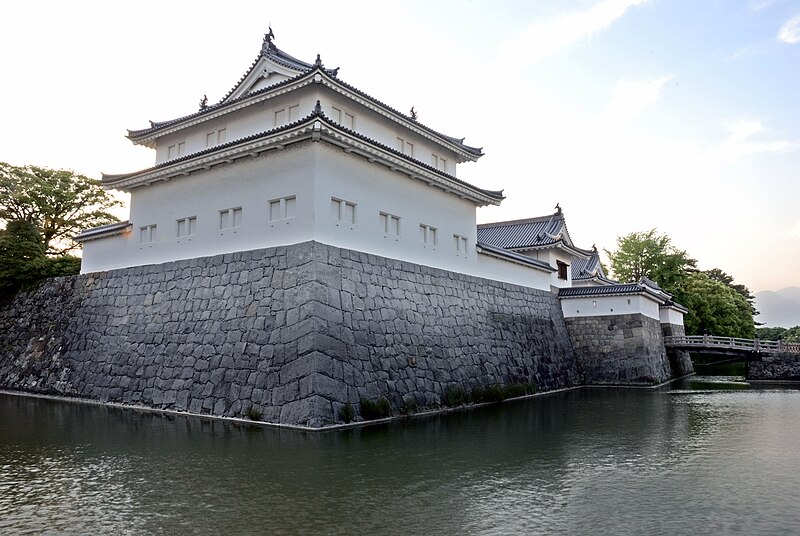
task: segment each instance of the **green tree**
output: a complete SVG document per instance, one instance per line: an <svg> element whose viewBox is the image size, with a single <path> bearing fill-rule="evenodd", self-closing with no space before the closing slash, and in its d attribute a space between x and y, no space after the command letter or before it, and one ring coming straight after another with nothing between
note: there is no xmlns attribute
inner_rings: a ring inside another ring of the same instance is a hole
<svg viewBox="0 0 800 536"><path fill-rule="evenodd" d="M742 296L750 305L752 317L760 314L755 307L755 297L749 289L744 284L733 284L734 278L722 270L717 268L704 271L705 274L712 279L723 283Z"/></svg>
<svg viewBox="0 0 800 536"><path fill-rule="evenodd" d="M763 340L775 341L779 339L784 341L793 343L800 342L800 326L795 326L791 328L775 327L765 327L757 328L756 332L758 337Z"/></svg>
<svg viewBox="0 0 800 536"><path fill-rule="evenodd" d="M688 257L687 252L674 247L667 235L657 233L656 228L643 232L633 232L617 239L617 250L612 252L608 250L604 250L610 260L612 273L616 279L622 282L637 282L644 276L657 282L664 290L672 291L685 276L687 272L696 269L696 260Z"/></svg>
<svg viewBox="0 0 800 536"><path fill-rule="evenodd" d="M35 226L29 222L19 221L13 221L8 223L5 230L0 231L0 295L7 297L14 294L17 290L32 284L36 281L45 264L45 255L41 238Z"/></svg>
<svg viewBox="0 0 800 536"><path fill-rule="evenodd" d="M0 302L8 299L21 289L28 289L33 287L42 280L48 277L71 275L79 273L81 259L66 255L54 258L46 257L42 240L38 231L33 223L22 221L10 221L5 230L0 230Z"/></svg>
<svg viewBox="0 0 800 536"><path fill-rule="evenodd" d="M24 221L33 224L39 232L45 253L49 255L62 255L79 247L72 239L83 229L99 226L118 221L108 210L122 204L113 198L97 181L69 170L55 170L31 165L19 167L0 162L0 222L7 225L12 221Z"/></svg>
<svg viewBox="0 0 800 536"><path fill-rule="evenodd" d="M683 317L687 335L696 335L707 333L718 336L752 338L756 335L751 306L743 296L722 282L711 278L705 272L694 272L686 275L674 291L674 298L689 309L689 313Z"/></svg>
<svg viewBox="0 0 800 536"><path fill-rule="evenodd" d="M618 250L611 252L606 249L614 276L622 282L638 281L642 277L647 277L655 281L667 292L673 294L675 300L688 308L690 312L683 317L687 334L694 335L705 333L721 336L752 338L755 333L753 297L746 286L733 284L733 277L718 268L704 272L697 271L697 261L689 257L686 251L674 247L669 237L654 230L644 232L633 232L617 239Z"/></svg>

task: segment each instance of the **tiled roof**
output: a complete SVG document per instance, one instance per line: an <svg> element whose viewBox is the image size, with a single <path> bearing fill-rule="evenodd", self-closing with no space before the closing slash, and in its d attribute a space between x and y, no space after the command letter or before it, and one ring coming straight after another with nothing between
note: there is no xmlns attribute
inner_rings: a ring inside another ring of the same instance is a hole
<svg viewBox="0 0 800 536"><path fill-rule="evenodd" d="M123 232L133 225L128 221L123 221L84 230L77 236L75 238L76 241L81 242L115 235Z"/></svg>
<svg viewBox="0 0 800 536"><path fill-rule="evenodd" d="M259 62L262 57L266 57L278 64L303 73L307 72L315 68L315 65L310 64L296 58L279 49L274 44L265 42L261 51L249 68L239 80L220 101L219 104L224 103L248 77ZM324 69L326 73L334 77L338 75L339 68L333 69Z"/></svg>
<svg viewBox="0 0 800 536"><path fill-rule="evenodd" d="M679 303L674 301L670 299L663 304L664 307L672 307L679 310L685 314L689 312L688 308Z"/></svg>
<svg viewBox="0 0 800 536"><path fill-rule="evenodd" d="M671 299L671 295L667 294L660 290L653 289L651 286L641 283L627 283L625 284L617 284L597 286L587 286L563 288L559 290L559 297L578 297L601 296L627 294L645 294L660 301L662 305L666 303Z"/></svg>
<svg viewBox="0 0 800 536"><path fill-rule="evenodd" d="M541 246L557 243L560 239L560 235L565 226L563 214L560 210L552 215L526 219L477 225L477 236L479 241L503 248L510 249L517 249Z"/></svg>
<svg viewBox="0 0 800 536"><path fill-rule="evenodd" d="M499 256L503 257L536 267L543 270L555 273L556 269L546 262L535 259L531 257L478 241L477 244L478 248Z"/></svg>
<svg viewBox="0 0 800 536"><path fill-rule="evenodd" d="M616 285L560 288L559 293L559 297L573 297L596 296L642 293L647 292L645 288L638 284L620 284Z"/></svg>
<svg viewBox="0 0 800 536"><path fill-rule="evenodd" d="M597 273L599 264L594 256L588 258L572 257L571 264L571 272L572 280L589 279L593 278Z"/></svg>
<svg viewBox="0 0 800 536"><path fill-rule="evenodd" d="M578 281L596 279L600 282L608 284L617 284L619 283L607 277L603 269L597 250L593 248L589 257L572 256L571 263L571 275L573 281Z"/></svg>
<svg viewBox="0 0 800 536"><path fill-rule="evenodd" d="M314 120L320 120L351 136L390 153L394 156L398 157L422 167L429 171L445 178L449 181L463 186L498 201L504 199L502 191L495 191L483 189L461 180L430 165L407 155L395 149L343 126L326 117L324 113L317 107L311 114L292 123L212 147L155 165L149 168L126 174L103 174L102 179L103 183L112 183L139 175L168 167L178 163L184 162L253 141L286 131Z"/></svg>
<svg viewBox="0 0 800 536"><path fill-rule="evenodd" d="M444 139L454 144L458 145L467 152L472 154L477 157L483 156L482 148L473 147L464 144L464 138L459 138L446 135L437 131L418 122L410 116L405 114L349 84L337 78L338 83L342 86L379 106L408 121L413 123L420 128L436 136Z"/></svg>
<svg viewBox="0 0 800 536"><path fill-rule="evenodd" d="M211 105L194 113L183 116L170 120L159 122L150 121L151 127L139 130L128 130L127 138L131 139L138 138L152 134L166 127L180 123L184 121L205 115L256 95L262 94L296 82L308 75L307 71L294 77L275 84L232 100Z"/></svg>
<svg viewBox="0 0 800 536"><path fill-rule="evenodd" d="M180 123L187 120L206 115L248 98L269 92L284 86L292 84L316 72L323 73L340 86L364 98L388 112L397 116L434 136L457 146L465 152L477 158L483 155L482 148L474 147L464 144L464 139L446 135L420 123L410 116L405 114L349 84L337 78L338 69L326 69L319 61L312 65L292 57L270 43L269 54L262 51L245 74L220 102L209 106L191 114L170 120L158 122L150 121L151 127L138 130L128 130L128 138L132 140L154 134L160 130ZM250 74L260 60L264 56L293 69L302 71L296 76L237 98L228 100L230 96Z"/></svg>

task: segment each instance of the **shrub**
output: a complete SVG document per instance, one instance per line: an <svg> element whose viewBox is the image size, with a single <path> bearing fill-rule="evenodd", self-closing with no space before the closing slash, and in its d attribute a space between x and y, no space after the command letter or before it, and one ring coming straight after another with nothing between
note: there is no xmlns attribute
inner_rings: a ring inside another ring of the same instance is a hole
<svg viewBox="0 0 800 536"><path fill-rule="evenodd" d="M418 408L418 404L415 398L411 398L404 400L404 405L403 412L406 416L410 416L417 412Z"/></svg>
<svg viewBox="0 0 800 536"><path fill-rule="evenodd" d="M449 407L459 406L465 404L468 400L467 394L464 389L458 386L451 386L447 388L444 394L444 404Z"/></svg>
<svg viewBox="0 0 800 536"><path fill-rule="evenodd" d="M371 420L388 417L391 415L391 406L388 400L384 397L380 397L375 401L365 399L361 399L360 403L361 407L361 415L366 420Z"/></svg>
<svg viewBox="0 0 800 536"><path fill-rule="evenodd" d="M499 402L509 398L518 397L535 393L535 384L531 381L530 383L501 385L496 384L484 387L478 387L472 390L469 394L469 401L476 404L483 403L490 403Z"/></svg>
<svg viewBox="0 0 800 536"><path fill-rule="evenodd" d="M355 416L355 411L353 405L349 403L347 403L339 409L339 419L346 423L352 422Z"/></svg>
<svg viewBox="0 0 800 536"><path fill-rule="evenodd" d="M256 421L260 421L262 417L263 413L254 407L255 406L250 406L246 413L246 417L251 420Z"/></svg>

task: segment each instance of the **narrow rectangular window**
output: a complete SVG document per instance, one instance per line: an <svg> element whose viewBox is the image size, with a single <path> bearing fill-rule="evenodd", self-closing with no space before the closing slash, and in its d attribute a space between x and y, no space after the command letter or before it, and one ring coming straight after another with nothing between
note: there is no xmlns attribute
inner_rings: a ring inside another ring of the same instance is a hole
<svg viewBox="0 0 800 536"><path fill-rule="evenodd" d="M461 254L467 254L467 238L457 234L453 235L454 242L454 246L456 253Z"/></svg>
<svg viewBox="0 0 800 536"><path fill-rule="evenodd" d="M424 224L420 224L420 233L421 241L426 244L431 245L436 245L437 241L436 239L437 229L431 226Z"/></svg>
<svg viewBox="0 0 800 536"><path fill-rule="evenodd" d="M445 172L447 172L447 160L443 158L439 158L440 165L440 169Z"/></svg>
<svg viewBox="0 0 800 536"><path fill-rule="evenodd" d="M397 140L397 150L409 156L413 157L414 153L414 147L413 143L407 141L402 138L398 137Z"/></svg>
<svg viewBox="0 0 800 536"><path fill-rule="evenodd" d="M399 236L400 227L399 226L400 218L396 216L386 213L380 212L380 218L381 226L385 234Z"/></svg>
<svg viewBox="0 0 800 536"><path fill-rule="evenodd" d="M289 106L289 122L291 122L295 121L299 119L299 105Z"/></svg>
<svg viewBox="0 0 800 536"><path fill-rule="evenodd" d="M354 130L354 122L355 120L354 115L344 112L343 123L342 121L343 126L344 126L349 129Z"/></svg>
<svg viewBox="0 0 800 536"><path fill-rule="evenodd" d="M196 217L193 216L191 217L184 218L177 220L177 234L178 238L186 237L195 235L196 229Z"/></svg>
<svg viewBox="0 0 800 536"><path fill-rule="evenodd" d="M226 139L226 129L223 128L206 134L206 147L210 147L219 144L225 143Z"/></svg>
<svg viewBox="0 0 800 536"><path fill-rule="evenodd" d="M148 244L152 243L156 241L157 229L157 225L154 224L140 227L140 244Z"/></svg>
<svg viewBox="0 0 800 536"><path fill-rule="evenodd" d="M568 271L567 273L568 266L567 264L559 260L557 260L558 278L563 280L567 280L568 278Z"/></svg>
<svg viewBox="0 0 800 536"><path fill-rule="evenodd" d="M287 113L286 109L282 109L275 112L275 127L280 126L286 123L287 121Z"/></svg>
<svg viewBox="0 0 800 536"><path fill-rule="evenodd" d="M176 145L172 145L168 147L168 159L172 159L175 158L176 154Z"/></svg>
<svg viewBox="0 0 800 536"><path fill-rule="evenodd" d="M280 200L276 200L269 203L269 221L275 221L281 219L281 204Z"/></svg>
<svg viewBox="0 0 800 536"><path fill-rule="evenodd" d="M355 223L355 204L347 201L335 198L331 198L331 211L332 217L335 221L339 221L344 223L353 224Z"/></svg>
<svg viewBox="0 0 800 536"><path fill-rule="evenodd" d="M177 144L177 156L183 156L185 153L185 142L182 142Z"/></svg>
<svg viewBox="0 0 800 536"><path fill-rule="evenodd" d="M219 211L219 229L222 230L241 227L242 223L243 212L241 207L237 207Z"/></svg>
<svg viewBox="0 0 800 536"><path fill-rule="evenodd" d="M296 214L296 196L287 197L271 200L268 205L268 215L269 221L276 221L278 220L294 218Z"/></svg>
<svg viewBox="0 0 800 536"><path fill-rule="evenodd" d="M433 154L432 155L432 166L438 169L439 167L439 158L437 155Z"/></svg>
<svg viewBox="0 0 800 536"><path fill-rule="evenodd" d="M341 123L342 114L342 110L341 109L334 106L333 108L332 106L332 114L331 119L337 123Z"/></svg>
<svg viewBox="0 0 800 536"><path fill-rule="evenodd" d="M343 200L344 214L342 219L346 222L351 224L355 224L355 204L344 201Z"/></svg>

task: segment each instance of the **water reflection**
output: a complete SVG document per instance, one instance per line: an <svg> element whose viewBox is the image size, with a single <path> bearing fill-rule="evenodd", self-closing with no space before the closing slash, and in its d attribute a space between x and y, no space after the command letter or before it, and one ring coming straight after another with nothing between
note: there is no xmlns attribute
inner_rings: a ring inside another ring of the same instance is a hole
<svg viewBox="0 0 800 536"><path fill-rule="evenodd" d="M612 533L675 532L715 533L721 531L763 532L800 530L800 518L788 496L796 489L800 431L794 423L800 407L798 391L704 392L686 395L657 391L587 389L445 415L335 433L305 433L0 395L0 533L39 534L171 534L244 533L407 534Z"/></svg>

